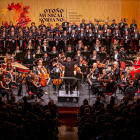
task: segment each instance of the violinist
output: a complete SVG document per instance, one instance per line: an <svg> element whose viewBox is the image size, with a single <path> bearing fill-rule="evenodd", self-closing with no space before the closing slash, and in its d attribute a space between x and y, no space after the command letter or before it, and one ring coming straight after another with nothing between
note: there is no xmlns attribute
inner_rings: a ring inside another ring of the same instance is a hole
<svg viewBox="0 0 140 140"><path fill-rule="evenodd" d="M4 59L5 64L6 63L10 61L10 62L14 62L14 58L12 57L7 53L6 54L6 55Z"/></svg>
<svg viewBox="0 0 140 140"><path fill-rule="evenodd" d="M4 79L4 75L2 74L0 74L0 89L2 96L7 95L7 102L9 99L9 86L8 88L4 86L5 82Z"/></svg>
<svg viewBox="0 0 140 140"><path fill-rule="evenodd" d="M119 73L120 75L120 70L118 66L118 62L116 61L113 63L114 67L111 73L112 76L113 74L116 78L116 80L119 80L120 76Z"/></svg>
<svg viewBox="0 0 140 140"><path fill-rule="evenodd" d="M97 53L95 49L93 52L93 55L90 56L90 59L97 60L95 59L100 59L100 57Z"/></svg>
<svg viewBox="0 0 140 140"><path fill-rule="evenodd" d="M35 76L33 75L32 74L30 80L32 84L31 92L34 93L38 94L37 95L37 102L39 102L38 99L39 99L43 100L42 95L43 97L43 91L40 87L42 86L40 84L39 86L36 82Z"/></svg>
<svg viewBox="0 0 140 140"><path fill-rule="evenodd" d="M132 75L130 73L130 69L127 69L127 71L124 76L123 74L121 77L121 82L117 83L117 84L119 88L122 92L123 93L124 93L126 88L130 85L129 80L130 79L132 79ZM121 87L123 86L119 86L123 84L125 86Z"/></svg>
<svg viewBox="0 0 140 140"><path fill-rule="evenodd" d="M78 66L88 66L87 63L88 62L84 60L82 56L80 56L80 60L78 64Z"/></svg>
<svg viewBox="0 0 140 140"><path fill-rule="evenodd" d="M102 70L105 66L105 64L102 64L99 59L96 59L97 66L99 70L99 73L102 74Z"/></svg>
<svg viewBox="0 0 140 140"><path fill-rule="evenodd" d="M132 100L133 99L135 94L138 89L138 84L139 74L138 73L134 73L134 79L129 79L129 82L130 86L126 88L124 96L125 96L129 99Z"/></svg>
<svg viewBox="0 0 140 140"><path fill-rule="evenodd" d="M46 61L50 61L50 58L47 53L44 53L43 59L41 60Z"/></svg>
<svg viewBox="0 0 140 140"><path fill-rule="evenodd" d="M12 68L13 70L13 68L10 62L8 62L6 67L4 71L9 72Z"/></svg>
<svg viewBox="0 0 140 140"><path fill-rule="evenodd" d="M137 57L135 62L134 63L133 67L134 65L134 69L130 72L132 76L133 79L134 77L134 73L138 73L139 75L140 71L140 57Z"/></svg>
<svg viewBox="0 0 140 140"><path fill-rule="evenodd" d="M96 85L98 77L99 77L99 70L97 66L97 63L93 63L93 67L90 72L87 76L89 83L93 88L94 86L95 85Z"/></svg>

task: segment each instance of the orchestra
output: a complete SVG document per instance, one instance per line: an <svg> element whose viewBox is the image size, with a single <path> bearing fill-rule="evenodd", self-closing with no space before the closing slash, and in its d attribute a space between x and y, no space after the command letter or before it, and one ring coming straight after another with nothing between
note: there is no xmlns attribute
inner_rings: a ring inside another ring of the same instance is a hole
<svg viewBox="0 0 140 140"><path fill-rule="evenodd" d="M46 26L42 19L40 26L36 27L34 21L29 28L27 24L22 29L19 24L16 29L11 21L10 24L7 28L3 22L1 27L0 42L0 48L4 56L4 68L0 68L0 85L7 97L8 98L9 89L16 83L19 74L13 74L15 69L12 65L16 62L18 62L22 65L25 66L28 74L26 80L29 91L35 92L37 95L37 97L42 99L43 93L40 87L46 87L51 74L60 73L60 79L53 79L52 83L56 89L56 85L62 86L64 83L66 88L66 94L68 94L68 84L70 84L70 94L73 94L73 88L79 86L72 80L67 80L69 79L62 80L61 77L73 77L77 75L73 72L80 73L84 78L85 82L87 78L88 83L91 87L93 93L98 93L99 96L103 96L103 91L113 91L109 87L110 85L114 86L114 83L117 83L118 88L122 91L123 94L131 99L133 98L134 94L129 95L132 88L138 91L138 84L140 69L139 41L140 39L139 30L137 29L137 25L134 20L130 26L121 19L121 21L117 26L115 18L110 26L107 20L104 25L100 25L98 20L95 26L90 19L86 25L84 18L81 23L77 23L74 21L71 23L65 19L61 26L57 22L55 27L50 23ZM130 59L133 64L134 69L125 69L125 73L124 75L120 72L121 62L126 62ZM3 77L4 75L10 79L9 88L6 88L3 84L4 79ZM114 62L110 64L111 71L107 72L108 65L111 61ZM102 91L97 89L102 86L106 88ZM129 58L130 53L137 59ZM135 52L138 52L136 57ZM125 86L121 87L122 83ZM36 84L38 80L39 85ZM20 73L18 70L16 72Z"/></svg>

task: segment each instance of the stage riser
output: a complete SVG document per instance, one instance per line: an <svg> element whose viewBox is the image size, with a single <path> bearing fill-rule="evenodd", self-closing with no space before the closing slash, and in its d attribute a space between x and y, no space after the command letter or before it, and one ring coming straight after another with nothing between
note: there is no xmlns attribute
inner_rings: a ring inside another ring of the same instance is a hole
<svg viewBox="0 0 140 140"><path fill-rule="evenodd" d="M77 103L79 98L80 97L58 97L58 102L73 102Z"/></svg>

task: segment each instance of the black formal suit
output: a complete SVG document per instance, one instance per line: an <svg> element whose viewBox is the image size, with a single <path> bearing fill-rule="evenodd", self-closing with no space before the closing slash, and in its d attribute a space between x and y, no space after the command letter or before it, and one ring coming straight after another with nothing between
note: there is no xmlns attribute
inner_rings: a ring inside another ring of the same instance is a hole
<svg viewBox="0 0 140 140"><path fill-rule="evenodd" d="M61 44L61 39L60 35L56 36L54 38L54 44L56 47L57 51L60 51L61 47L62 49Z"/></svg>
<svg viewBox="0 0 140 140"><path fill-rule="evenodd" d="M90 34L89 32L86 37L86 41L88 41L85 43L91 47L93 47L93 43L95 39L95 37L93 33Z"/></svg>
<svg viewBox="0 0 140 140"><path fill-rule="evenodd" d="M106 33L103 35L104 45L110 45L111 41L112 34L110 33Z"/></svg>
<svg viewBox="0 0 140 140"><path fill-rule="evenodd" d="M77 34L72 34L70 35L71 45L72 45L76 46L77 42Z"/></svg>
<svg viewBox="0 0 140 140"><path fill-rule="evenodd" d="M9 38L10 39L12 39L12 41L9 41L9 46L11 54L13 53L16 48L16 44L17 40L16 42L17 37L14 35L15 36L10 35Z"/></svg>
<svg viewBox="0 0 140 140"><path fill-rule="evenodd" d="M63 35L61 36L62 42L61 41L62 45L62 48L65 53L65 49L68 44L69 46L69 41L70 37L67 33L67 35Z"/></svg>
<svg viewBox="0 0 140 140"><path fill-rule="evenodd" d="M0 37L1 41L0 40L1 44L1 48L3 52L3 56L7 51L7 40L6 42L7 36L2 36Z"/></svg>
<svg viewBox="0 0 140 140"><path fill-rule="evenodd" d="M99 45L95 44L94 43L93 48L97 51L95 52L99 52L101 47L103 46L101 46L98 48L95 47Z"/></svg>
<svg viewBox="0 0 140 140"><path fill-rule="evenodd" d="M34 50L34 45L32 43L31 45L27 44L26 47L27 50L30 45L32 50L33 48Z"/></svg>
<svg viewBox="0 0 140 140"><path fill-rule="evenodd" d="M100 60L100 56L98 55L96 55L96 59ZM93 57L93 55L91 55L90 58L91 60Z"/></svg>
<svg viewBox="0 0 140 140"><path fill-rule="evenodd" d="M28 88L28 91L31 91L32 87L32 83L30 79L32 77L29 75L27 75L26 80Z"/></svg>
<svg viewBox="0 0 140 140"><path fill-rule="evenodd" d="M84 23L80 23L80 27L84 29L86 28L86 24Z"/></svg>
<svg viewBox="0 0 140 140"><path fill-rule="evenodd" d="M48 55L47 57L43 57L43 61L50 61L50 57Z"/></svg>
<svg viewBox="0 0 140 140"><path fill-rule="evenodd" d="M96 33L97 35L99 31L98 27L97 29L94 29L93 32L95 35L96 37Z"/></svg>
<svg viewBox="0 0 140 140"><path fill-rule="evenodd" d="M77 44L76 46L76 50L83 50L84 49L84 45L80 44Z"/></svg>
<svg viewBox="0 0 140 140"><path fill-rule="evenodd" d="M102 34L98 35L100 34L96 34L96 40L97 38L100 42L101 44L102 42L101 43L102 40L103 35Z"/></svg>
<svg viewBox="0 0 140 140"><path fill-rule="evenodd" d="M106 24L104 24L102 28L102 31L104 29ZM107 25L107 29L110 29L110 27L111 26Z"/></svg>
<svg viewBox="0 0 140 140"><path fill-rule="evenodd" d="M118 61L118 63L121 59L121 54L118 53L116 56L117 56L115 59L115 54L114 52L113 59L115 61L119 60Z"/></svg>
<svg viewBox="0 0 140 140"><path fill-rule="evenodd" d="M127 35L124 35L123 38L124 39L123 43L125 50L127 50L128 53L129 51L129 49L131 37L130 35L125 36Z"/></svg>
<svg viewBox="0 0 140 140"><path fill-rule="evenodd" d="M71 31L75 29L72 27L67 27L66 30L67 33L70 34L72 33L73 32Z"/></svg>
<svg viewBox="0 0 140 140"><path fill-rule="evenodd" d="M98 29L101 30L101 25L99 24L94 25L97 26Z"/></svg>
<svg viewBox="0 0 140 140"><path fill-rule="evenodd" d="M74 65L78 63L80 59L78 56L78 59L75 61L71 61L65 62L61 61L60 57L59 60L59 62L63 65L65 66L65 70L64 77L74 77ZM68 94L68 85L70 82L70 92L72 95L73 81L74 80L69 80L68 79L64 80L65 82L66 90L66 94Z"/></svg>
<svg viewBox="0 0 140 140"><path fill-rule="evenodd" d="M91 23L86 24L90 27L89 28L93 30L94 29L94 25L95 24Z"/></svg>
<svg viewBox="0 0 140 140"><path fill-rule="evenodd" d="M82 41L84 45L86 44L85 40L86 36L86 33L82 32L84 33L79 32L81 33L78 33L77 37L79 38L77 39Z"/></svg>
<svg viewBox="0 0 140 140"><path fill-rule="evenodd" d="M117 25L118 24L113 24L113 22L110 26L111 30L111 34L115 28Z"/></svg>
<svg viewBox="0 0 140 140"><path fill-rule="evenodd" d="M134 34L136 30L138 30L138 34L139 32L139 30L138 29L132 28L131 30L131 34L133 37L133 33Z"/></svg>
<svg viewBox="0 0 140 140"><path fill-rule="evenodd" d="M114 72L115 73L111 73L111 75L115 75L117 81L119 79L120 75L120 69L121 68L117 67Z"/></svg>
<svg viewBox="0 0 140 140"><path fill-rule="evenodd" d="M130 28L123 28L123 33L124 35L127 30L129 35L130 31Z"/></svg>
<svg viewBox="0 0 140 140"><path fill-rule="evenodd" d="M121 56L121 58L125 60L127 56L127 51L123 50L125 51L120 52Z"/></svg>
<svg viewBox="0 0 140 140"><path fill-rule="evenodd" d="M63 30L67 30L65 29L69 26L69 22L63 22L62 25Z"/></svg>
<svg viewBox="0 0 140 140"><path fill-rule="evenodd" d="M122 31L125 26L125 23L121 22L122 23L119 23L118 27L119 25L119 30L120 30L122 35L123 32Z"/></svg>
<svg viewBox="0 0 140 140"><path fill-rule="evenodd" d="M77 27L77 25L72 25L72 28L75 30Z"/></svg>
<svg viewBox="0 0 140 140"><path fill-rule="evenodd" d="M23 35L21 36L20 34L18 37L18 45L21 51L22 50L23 50L25 46L25 36Z"/></svg>
<svg viewBox="0 0 140 140"><path fill-rule="evenodd" d="M78 26L75 30L75 31L77 34L81 32L81 28L78 28Z"/></svg>
<svg viewBox="0 0 140 140"><path fill-rule="evenodd" d="M135 24L132 23L130 26L130 29L133 29L134 28L134 24L136 26L137 29L137 24Z"/></svg>
<svg viewBox="0 0 140 140"><path fill-rule="evenodd" d="M51 51L50 50L50 47L46 45L47 46L41 46L41 50L42 49L44 53L47 52Z"/></svg>
<svg viewBox="0 0 140 140"><path fill-rule="evenodd" d="M113 38L120 39L121 37L121 33L119 31L118 33L114 32L113 37Z"/></svg>
<svg viewBox="0 0 140 140"><path fill-rule="evenodd" d="M140 37L139 33L135 34L134 32L132 36L133 48L133 53L136 46L136 49L138 53L139 51L139 41Z"/></svg>
<svg viewBox="0 0 140 140"><path fill-rule="evenodd" d="M33 67L33 56L32 55L28 56L26 53L24 59L27 60L27 64L23 64L26 66L30 66L29 67L32 71ZM28 63L31 62L31 64Z"/></svg>

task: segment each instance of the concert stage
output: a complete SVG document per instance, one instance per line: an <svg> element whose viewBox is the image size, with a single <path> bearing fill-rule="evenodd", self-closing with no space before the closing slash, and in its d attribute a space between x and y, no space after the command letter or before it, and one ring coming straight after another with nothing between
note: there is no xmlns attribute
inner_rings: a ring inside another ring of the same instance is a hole
<svg viewBox="0 0 140 140"><path fill-rule="evenodd" d="M53 93L55 92L54 91L51 85L51 87L45 87L44 90L46 90L49 94L50 92L50 98L54 100L54 103L58 105L58 106L67 107L78 107L82 105L85 98L89 100L89 103L91 105L93 105L95 103L97 96L98 95L93 95L91 91L90 98L90 100L89 97L88 84L86 83L85 82L84 86L79 86L79 95L78 102L75 101L77 100L71 101L73 102L65 101L67 102L61 101L59 100L59 103L58 100L58 95ZM76 92L75 90L73 95L66 95L65 92L64 86L63 86L60 92L60 96L59 96L61 99L62 96L66 97L66 99L74 97L74 98L78 96L76 96L77 94L77 90ZM49 100L49 95L45 95L47 94L43 95L44 100L39 102L41 105L45 105L48 104ZM119 95L119 90L117 90L116 94L117 98L116 103L119 103L121 98L124 95L120 94ZM14 94L16 97L16 101L20 101L22 100L22 96L16 96L17 94L17 89L14 89ZM23 83L23 96L25 96L25 90L26 92L25 86ZM35 99L32 99L27 101L33 104L35 103ZM107 104L108 102L108 100L105 102L101 100L102 103ZM26 95L27 97L27 92Z"/></svg>

